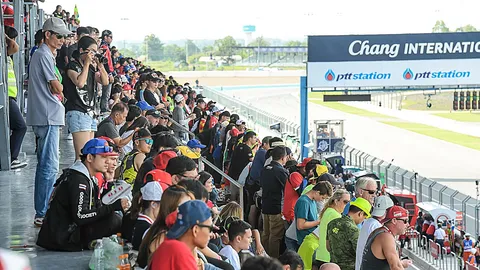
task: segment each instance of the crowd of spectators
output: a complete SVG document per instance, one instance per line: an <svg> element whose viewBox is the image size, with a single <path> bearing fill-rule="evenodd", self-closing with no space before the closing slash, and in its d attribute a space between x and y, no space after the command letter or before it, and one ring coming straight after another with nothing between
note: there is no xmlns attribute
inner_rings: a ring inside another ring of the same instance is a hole
<svg viewBox="0 0 480 270"><path fill-rule="evenodd" d="M396 247L396 237L405 233L409 222L408 210L394 205L390 198L378 195L376 180L367 177L358 179L352 192L346 191L323 160L308 158L296 163L291 151L279 137L260 137L237 115L199 93L187 82L180 84L172 77L151 68L132 58L123 57L113 45L112 31L80 26L72 33L67 28L60 8L55 15L46 21L36 37L37 48L33 49L29 70L27 118L26 124L33 127L36 138L38 163L35 178L35 211L34 224L40 228L37 244L49 250L78 251L91 248L97 239L119 233L133 248L137 267L155 269L344 269L403 269L410 265L410 260L400 260ZM75 161L58 179L60 134L62 129L72 133ZM201 166L201 159L206 159L244 186L244 205L239 205L239 190L214 169ZM112 190L123 184L133 187L130 196L113 199ZM7 46L15 47L14 37L8 37Z"/></svg>

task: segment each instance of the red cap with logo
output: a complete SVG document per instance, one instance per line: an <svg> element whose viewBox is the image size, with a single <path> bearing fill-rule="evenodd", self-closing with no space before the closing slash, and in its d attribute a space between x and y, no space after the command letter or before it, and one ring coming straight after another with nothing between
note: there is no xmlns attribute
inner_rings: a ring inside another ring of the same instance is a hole
<svg viewBox="0 0 480 270"><path fill-rule="evenodd" d="M405 208L396 205L388 209L386 215L385 220L398 219L404 219L409 217L408 209L407 211Z"/></svg>

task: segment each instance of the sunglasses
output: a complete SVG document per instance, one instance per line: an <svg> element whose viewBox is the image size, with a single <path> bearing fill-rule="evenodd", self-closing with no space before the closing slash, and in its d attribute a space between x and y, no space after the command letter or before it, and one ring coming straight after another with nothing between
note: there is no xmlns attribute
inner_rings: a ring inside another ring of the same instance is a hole
<svg viewBox="0 0 480 270"><path fill-rule="evenodd" d="M57 39L63 39L68 37L63 35L62 35L58 33L52 31L48 31L53 35L55 35Z"/></svg>
<svg viewBox="0 0 480 270"><path fill-rule="evenodd" d="M403 221L404 224L408 224L409 223L408 219L398 219L396 220Z"/></svg>
<svg viewBox="0 0 480 270"><path fill-rule="evenodd" d="M138 139L140 141L141 140L145 141L146 144L151 145L153 144L153 139L149 138L142 138Z"/></svg>
<svg viewBox="0 0 480 270"><path fill-rule="evenodd" d="M374 190L370 190L364 189L362 187L362 190L366 191L371 195L377 194L375 193L378 191Z"/></svg>
<svg viewBox="0 0 480 270"><path fill-rule="evenodd" d="M346 204L350 203L350 201L348 200L343 200L343 203Z"/></svg>
<svg viewBox="0 0 480 270"><path fill-rule="evenodd" d="M215 228L213 224L211 225L197 224L195 225L201 228L208 228L210 233L214 231Z"/></svg>

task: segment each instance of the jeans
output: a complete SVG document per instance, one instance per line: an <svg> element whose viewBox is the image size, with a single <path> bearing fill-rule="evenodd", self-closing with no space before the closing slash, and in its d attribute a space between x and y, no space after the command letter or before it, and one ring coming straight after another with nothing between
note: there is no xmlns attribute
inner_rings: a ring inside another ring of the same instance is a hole
<svg viewBox="0 0 480 270"><path fill-rule="evenodd" d="M293 250L291 251L297 252L299 248L299 244L298 244L297 240L289 238L290 237L285 237L285 241L286 247L288 250Z"/></svg>
<svg viewBox="0 0 480 270"><path fill-rule="evenodd" d="M37 165L35 177L35 186L34 201L36 214L35 217L44 217L48 208L48 204L59 169L59 134L60 126L33 126L33 130L38 141L37 158Z"/></svg>
<svg viewBox="0 0 480 270"><path fill-rule="evenodd" d="M100 103L100 108L101 112L105 112L108 111L108 99L109 101L112 85L113 84L109 84L105 86L102 86L102 93Z"/></svg>
<svg viewBox="0 0 480 270"><path fill-rule="evenodd" d="M11 132L10 139L10 145L11 159L12 161L18 158L23 141L25 135L27 131L27 127L26 124L15 99L10 97L9 100L9 110L10 128Z"/></svg>

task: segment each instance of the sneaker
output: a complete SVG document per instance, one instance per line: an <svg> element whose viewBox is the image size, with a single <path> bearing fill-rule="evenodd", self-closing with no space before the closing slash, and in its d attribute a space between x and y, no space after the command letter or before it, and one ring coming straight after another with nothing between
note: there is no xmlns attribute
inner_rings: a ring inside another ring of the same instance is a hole
<svg viewBox="0 0 480 270"><path fill-rule="evenodd" d="M11 162L11 167L12 171L14 169L18 169L26 167L29 164L25 162L21 162L17 159L16 159Z"/></svg>
<svg viewBox="0 0 480 270"><path fill-rule="evenodd" d="M73 137L71 133L70 132L67 136L67 140L73 140Z"/></svg>
<svg viewBox="0 0 480 270"><path fill-rule="evenodd" d="M37 227L42 227L44 218L40 217L38 217L34 219L34 225Z"/></svg>

